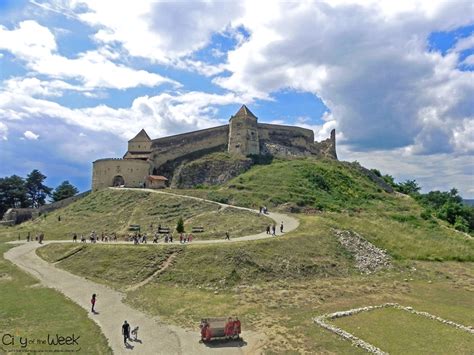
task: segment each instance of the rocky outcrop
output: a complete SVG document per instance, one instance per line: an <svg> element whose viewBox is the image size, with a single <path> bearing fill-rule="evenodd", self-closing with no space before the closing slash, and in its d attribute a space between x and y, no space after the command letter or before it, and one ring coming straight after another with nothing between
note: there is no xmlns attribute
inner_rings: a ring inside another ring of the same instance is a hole
<svg viewBox="0 0 474 355"><path fill-rule="evenodd" d="M356 263L356 267L362 272L369 274L387 268L391 267L391 263L390 258L384 250L378 248L353 231L334 230L334 232L342 246L354 256Z"/></svg>
<svg viewBox="0 0 474 355"><path fill-rule="evenodd" d="M252 160L245 158L237 158L231 156L227 157L201 159L182 164L175 171L171 183L171 187L182 188L188 188L195 187L199 185L214 185L221 184L241 174L247 170L252 166Z"/></svg>

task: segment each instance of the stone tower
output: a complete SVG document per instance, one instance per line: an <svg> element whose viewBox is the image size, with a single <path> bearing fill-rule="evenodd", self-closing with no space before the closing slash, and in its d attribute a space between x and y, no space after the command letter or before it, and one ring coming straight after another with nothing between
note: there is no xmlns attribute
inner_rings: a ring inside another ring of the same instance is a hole
<svg viewBox="0 0 474 355"><path fill-rule="evenodd" d="M147 160L149 155L151 151L151 146L152 142L150 138L143 128L135 137L128 141L128 150L124 157L126 159L140 159Z"/></svg>
<svg viewBox="0 0 474 355"><path fill-rule="evenodd" d="M257 118L244 104L236 114L231 117L229 123L229 133L228 152L233 154L246 156L252 154L258 155L260 152L257 122Z"/></svg>

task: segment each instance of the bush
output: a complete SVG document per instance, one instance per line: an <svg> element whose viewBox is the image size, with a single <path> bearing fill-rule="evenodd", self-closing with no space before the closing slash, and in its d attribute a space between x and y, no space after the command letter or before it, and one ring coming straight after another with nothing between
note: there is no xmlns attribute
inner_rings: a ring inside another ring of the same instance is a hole
<svg viewBox="0 0 474 355"><path fill-rule="evenodd" d="M454 224L454 228L459 231L466 232L466 233L469 232L469 227L468 223L464 218L460 216L456 216L455 222Z"/></svg>
<svg viewBox="0 0 474 355"><path fill-rule="evenodd" d="M430 209L426 209L420 213L420 217L425 220L431 220L432 218L432 211Z"/></svg>

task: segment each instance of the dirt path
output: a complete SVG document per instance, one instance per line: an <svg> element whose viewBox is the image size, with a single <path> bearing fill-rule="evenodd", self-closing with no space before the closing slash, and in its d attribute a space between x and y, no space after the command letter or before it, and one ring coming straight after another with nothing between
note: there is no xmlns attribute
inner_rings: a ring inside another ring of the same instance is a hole
<svg viewBox="0 0 474 355"><path fill-rule="evenodd" d="M123 302L124 294L108 287L69 273L56 267L37 256L36 249L42 245L34 242L26 243L19 243L18 247L12 248L4 254L5 259L9 260L23 270L31 274L39 280L42 285L56 289L85 309L90 311L90 298L93 293L97 294L97 314L89 313L90 318L97 323L108 340L110 346L115 354L231 354L259 354L264 341L259 334L251 332L243 332L244 343L229 343L213 347L209 347L199 343L198 328L194 331L187 331L178 327L165 324L157 317L152 317L127 305ZM126 319L133 327L140 326L138 337L141 342L131 342L132 348L125 349L121 332L121 325ZM284 214L270 212L267 216L273 219L278 227L282 221L284 225L284 232L289 232L297 228L299 224L298 220ZM263 232L262 233L226 240L195 241L190 244L207 244L241 242L270 238L273 237ZM179 195L162 191L150 190L140 190L147 191L214 203L224 207L234 208L259 213L255 210L215 202L196 197ZM161 267L150 279L157 273L163 272L171 263L174 257L174 253L163 263ZM50 241L46 244L66 241ZM141 283L132 287L137 288L143 285Z"/></svg>
<svg viewBox="0 0 474 355"><path fill-rule="evenodd" d="M294 218L282 213L270 212L265 215L273 220L277 227L276 235L282 235L296 229L299 225L299 221L295 218ZM196 200L216 204L224 208L232 208L252 212L258 214L259 212L253 209L244 207L230 205L192 196L182 195L164 191L165 190L143 189L121 188L109 188L115 190L122 190L126 189L136 191L141 191L169 195L182 198ZM223 243L247 241L257 240L271 238L275 238L264 231L260 233L236 238L232 238L229 240L213 240L193 241L192 244L208 244ZM284 228L284 233L280 233L280 224L283 222Z"/></svg>
<svg viewBox="0 0 474 355"><path fill-rule="evenodd" d="M130 286L126 289L127 293L129 291L133 291L147 284L157 275L163 272L171 265L173 261L176 257L178 253L176 252L170 255L162 264L160 268L151 275L144 280L136 284Z"/></svg>
<svg viewBox="0 0 474 355"><path fill-rule="evenodd" d="M115 354L251 354L258 353L260 341L259 336L255 333L243 332L243 337L247 343L229 343L222 347L208 347L198 342L199 338L198 329L194 331L189 331L163 323L158 317L152 317L127 305L123 302L124 294L108 287L69 273L56 267L37 256L36 249L42 245L35 242L30 242L11 249L4 254L5 259L11 261L21 269L31 274L40 281L42 285L55 289L90 312L90 298L93 293L97 294L96 314L89 313L89 317L99 325ZM130 342L134 349L125 349L121 332L121 326L125 320L129 321L133 329L136 325L140 327L138 337L141 342Z"/></svg>

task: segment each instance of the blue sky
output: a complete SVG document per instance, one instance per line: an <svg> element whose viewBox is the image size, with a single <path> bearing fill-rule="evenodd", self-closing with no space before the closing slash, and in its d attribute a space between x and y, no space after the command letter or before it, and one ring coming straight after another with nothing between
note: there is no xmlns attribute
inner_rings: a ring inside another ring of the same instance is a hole
<svg viewBox="0 0 474 355"><path fill-rule="evenodd" d="M313 128L317 140L328 138L330 130L336 127L339 159L360 162L364 165L393 175L399 180L415 178L425 190L458 188L465 198L474 198L473 170L474 132L474 11L472 3L464 0L446 2L350 0L289 2L153 1L36 0L32 1L0 0L0 176L15 174L24 175L36 167L48 176L47 184L54 186L67 179L84 191L90 187L92 160L105 157L120 157L125 153L127 141L143 127L154 138L223 124L244 103L263 121Z"/></svg>

